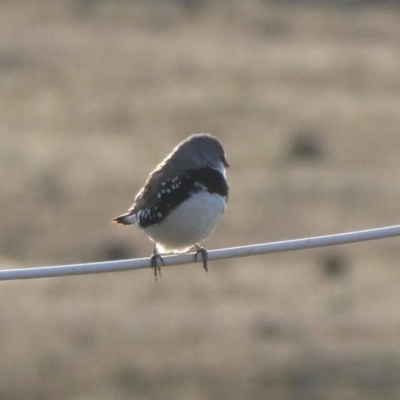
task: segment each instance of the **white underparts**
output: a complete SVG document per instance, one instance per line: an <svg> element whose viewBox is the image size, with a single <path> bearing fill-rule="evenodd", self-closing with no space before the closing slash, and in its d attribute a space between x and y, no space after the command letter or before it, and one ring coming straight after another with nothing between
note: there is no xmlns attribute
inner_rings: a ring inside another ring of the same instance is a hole
<svg viewBox="0 0 400 400"><path fill-rule="evenodd" d="M187 251L196 243L200 242L205 239L208 235L214 231L226 206L226 199L218 194L211 194L207 191L203 190L191 196L176 208L171 211L165 219L160 223L152 224L144 229L146 233L157 245L157 249L162 253Z"/></svg>

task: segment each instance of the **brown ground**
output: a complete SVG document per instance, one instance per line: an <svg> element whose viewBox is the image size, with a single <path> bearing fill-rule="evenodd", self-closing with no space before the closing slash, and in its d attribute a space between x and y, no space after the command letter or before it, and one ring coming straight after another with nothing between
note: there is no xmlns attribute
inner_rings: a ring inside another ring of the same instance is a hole
<svg viewBox="0 0 400 400"><path fill-rule="evenodd" d="M213 132L224 142L232 168L229 172L231 191L229 208L216 233L206 243L208 249L391 225L399 223L400 113L400 10L387 8L347 8L284 6L258 1L211 1L197 9L166 1L104 2L10 1L0 2L0 221L0 249L3 268L148 256L151 244L139 229L115 227L109 221L128 207L147 173L179 141L194 132ZM95 400L194 399L359 400L400 398L400 253L399 238L340 247L214 262L207 276L199 265L165 268L161 281L155 283L150 270L79 277L3 282L0 289L0 399L53 399Z"/></svg>

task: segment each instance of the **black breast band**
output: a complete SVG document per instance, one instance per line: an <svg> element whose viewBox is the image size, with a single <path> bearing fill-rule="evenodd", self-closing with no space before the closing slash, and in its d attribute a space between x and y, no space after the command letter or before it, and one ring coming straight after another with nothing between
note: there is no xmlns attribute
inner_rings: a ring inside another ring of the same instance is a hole
<svg viewBox="0 0 400 400"><path fill-rule="evenodd" d="M191 169L179 176L168 179L161 183L157 197L157 201L156 205L150 208L138 211L137 215L139 221L139 225L143 228L153 224L159 223L174 209L187 199L193 194L205 190L212 194L218 194L228 199L228 186L225 177L218 171L209 167L200 169Z"/></svg>

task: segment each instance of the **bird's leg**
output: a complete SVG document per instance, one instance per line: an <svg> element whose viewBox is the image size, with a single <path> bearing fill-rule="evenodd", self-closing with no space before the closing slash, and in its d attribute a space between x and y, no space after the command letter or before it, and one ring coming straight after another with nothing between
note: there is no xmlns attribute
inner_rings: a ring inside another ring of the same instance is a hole
<svg viewBox="0 0 400 400"><path fill-rule="evenodd" d="M157 281L157 278L158 274L161 278L161 264L164 265L165 265L163 259L158 252L156 245L157 244L154 244L153 255L152 253L151 260L151 267L154 271L155 280ZM157 262L160 261L160 264Z"/></svg>
<svg viewBox="0 0 400 400"><path fill-rule="evenodd" d="M200 254L202 259L203 265L205 272L208 272L208 254L206 249L197 244L193 245L196 247L197 251L195 255L195 261L197 262L198 255Z"/></svg>

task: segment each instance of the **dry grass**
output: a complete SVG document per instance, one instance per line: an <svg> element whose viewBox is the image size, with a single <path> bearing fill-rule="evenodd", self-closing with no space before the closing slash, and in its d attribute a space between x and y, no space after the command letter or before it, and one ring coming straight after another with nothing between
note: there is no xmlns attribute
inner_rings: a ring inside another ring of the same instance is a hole
<svg viewBox="0 0 400 400"><path fill-rule="evenodd" d="M180 140L193 132L212 132L222 139L233 167L229 172L231 191L230 206L217 232L205 243L212 248L395 224L400 213L398 173L399 166L400 80L400 11L388 8L348 8L284 6L256 1L227 3L215 0L194 11L170 2L81 2L5 1L0 3L0 132L1 208L0 250L4 267L78 262L149 255L151 245L141 232L110 225L110 219L125 209L155 163ZM0 398L5 399L203 399L352 400L399 399L400 331L398 244L397 238L328 250L310 251L214 263L206 276L200 266L167 268L161 281L155 284L150 271L34 281L3 283L0 293Z"/></svg>

